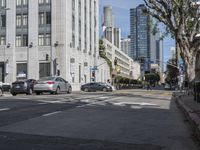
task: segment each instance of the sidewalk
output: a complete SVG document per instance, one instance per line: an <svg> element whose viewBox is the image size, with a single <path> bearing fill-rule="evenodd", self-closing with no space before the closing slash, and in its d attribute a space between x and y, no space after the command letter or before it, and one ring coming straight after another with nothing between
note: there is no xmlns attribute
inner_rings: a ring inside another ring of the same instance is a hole
<svg viewBox="0 0 200 150"><path fill-rule="evenodd" d="M194 101L194 97L193 96L189 96L182 93L174 93L173 96L175 97L177 105L183 110L186 116L194 129L195 136L200 140L200 103L198 103Z"/></svg>

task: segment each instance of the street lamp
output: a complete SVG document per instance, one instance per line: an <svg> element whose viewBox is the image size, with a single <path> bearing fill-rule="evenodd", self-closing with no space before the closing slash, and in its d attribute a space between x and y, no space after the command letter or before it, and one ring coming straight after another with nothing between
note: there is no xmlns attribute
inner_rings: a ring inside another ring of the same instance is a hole
<svg viewBox="0 0 200 150"><path fill-rule="evenodd" d="M57 65L56 61L56 57L54 60L53 55L53 47L55 47L55 48L59 46L59 42L57 40L52 46L51 44L50 53L50 62L51 74L52 76L56 74L57 70L56 68L58 67L53 67Z"/></svg>

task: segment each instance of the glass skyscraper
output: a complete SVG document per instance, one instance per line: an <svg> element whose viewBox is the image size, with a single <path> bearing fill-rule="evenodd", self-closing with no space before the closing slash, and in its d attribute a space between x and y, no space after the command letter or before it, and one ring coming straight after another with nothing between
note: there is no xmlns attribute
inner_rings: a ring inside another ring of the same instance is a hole
<svg viewBox="0 0 200 150"><path fill-rule="evenodd" d="M145 6L143 5L139 5L138 7L131 9L130 10L130 22L131 40L131 44L130 57L134 59L134 60L138 60L141 61L141 71L149 71L150 69L150 65L147 63L144 62L149 62L151 53L150 47L151 39L150 41L151 36L150 32L150 28L148 25L149 16L145 15L142 10Z"/></svg>

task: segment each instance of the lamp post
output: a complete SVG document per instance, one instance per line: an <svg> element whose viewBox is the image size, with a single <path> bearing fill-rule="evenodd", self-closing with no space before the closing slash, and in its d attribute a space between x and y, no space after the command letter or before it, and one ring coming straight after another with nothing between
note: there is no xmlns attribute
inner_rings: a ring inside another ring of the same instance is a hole
<svg viewBox="0 0 200 150"><path fill-rule="evenodd" d="M28 68L29 70L29 49L33 47L33 42L30 42L29 46L28 44L27 53L27 72L26 77L28 80L28 74L29 76L28 70L29 72Z"/></svg>
<svg viewBox="0 0 200 150"><path fill-rule="evenodd" d="M52 76L55 75L57 71L56 67L53 67L57 65L56 58L53 57L53 46L55 48L59 46L59 42L57 40L52 46L51 44L50 53L50 69L51 67L50 71L51 69L51 74Z"/></svg>

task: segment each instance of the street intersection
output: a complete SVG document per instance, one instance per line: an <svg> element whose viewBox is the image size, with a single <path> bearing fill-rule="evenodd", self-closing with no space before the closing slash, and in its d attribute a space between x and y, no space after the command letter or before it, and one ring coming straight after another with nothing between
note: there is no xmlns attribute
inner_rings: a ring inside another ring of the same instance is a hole
<svg viewBox="0 0 200 150"><path fill-rule="evenodd" d="M166 91L126 90L121 91L115 91L111 93L102 93L104 92L90 93L76 92L69 95L64 94L58 95L33 95L31 96L21 95L14 97L8 95L0 98L0 150L25 150L29 149L40 150L60 150L64 149L87 150L105 150L119 150L180 150L196 150L198 149L192 137L192 130L181 112L177 107L171 96L173 92Z"/></svg>

